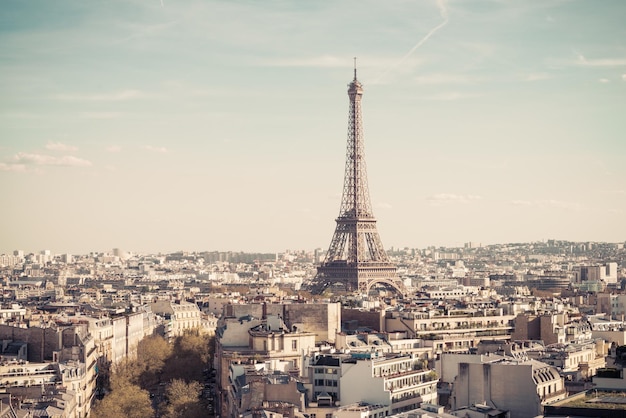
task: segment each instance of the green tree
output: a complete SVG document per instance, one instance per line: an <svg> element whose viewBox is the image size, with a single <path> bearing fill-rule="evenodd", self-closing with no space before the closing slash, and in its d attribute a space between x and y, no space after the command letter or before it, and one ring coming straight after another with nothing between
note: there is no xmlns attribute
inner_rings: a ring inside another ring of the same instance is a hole
<svg viewBox="0 0 626 418"><path fill-rule="evenodd" d="M115 391L115 390L128 384L138 384L141 371L135 361L132 361L125 359L113 367L113 372L110 378L110 390Z"/></svg>
<svg viewBox="0 0 626 418"><path fill-rule="evenodd" d="M162 336L150 336L143 339L138 346L138 354L136 362L139 373L139 381L143 388L149 388L159 383L160 377L167 360L172 354L172 347Z"/></svg>
<svg viewBox="0 0 626 418"><path fill-rule="evenodd" d="M199 398L201 387L200 382L194 381L188 383L181 379L175 379L171 381L166 390L166 397L168 401L161 409L163 418L201 418L207 416Z"/></svg>
<svg viewBox="0 0 626 418"><path fill-rule="evenodd" d="M193 356L198 357L199 360L206 364L209 360L209 336L206 334L202 334L197 330L189 330L176 340L175 347Z"/></svg>
<svg viewBox="0 0 626 418"><path fill-rule="evenodd" d="M147 391L143 390L138 386L118 378L114 385L114 390L96 404L92 411L92 418L144 418L153 416L154 414L149 395Z"/></svg>
<svg viewBox="0 0 626 418"><path fill-rule="evenodd" d="M166 418L183 417L193 418L207 416L199 396L203 377L202 370L210 364L215 350L215 337L200 333L197 329L177 337L171 345L163 338L158 336L146 337L137 346L137 359L133 361L125 360L114 367L110 376L107 395L94 406L94 418L109 417L113 418L124 417L151 417L155 412L152 407L149 392L155 392L159 382L169 382L164 395L167 401L158 405L158 415Z"/></svg>
<svg viewBox="0 0 626 418"><path fill-rule="evenodd" d="M188 382L194 380L200 381L203 379L202 370L209 365L210 353L210 337L205 334L200 334L196 329L185 333L174 340L172 354L165 364L163 375L164 380L183 379Z"/></svg>

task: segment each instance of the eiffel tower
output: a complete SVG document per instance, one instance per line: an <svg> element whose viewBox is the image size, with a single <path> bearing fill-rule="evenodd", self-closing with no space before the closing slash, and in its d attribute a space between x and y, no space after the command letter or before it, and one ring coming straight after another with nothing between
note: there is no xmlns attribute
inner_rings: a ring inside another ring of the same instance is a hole
<svg viewBox="0 0 626 418"><path fill-rule="evenodd" d="M328 288L339 287L343 290L367 294L374 284L379 283L395 288L400 294L406 294L406 289L397 274L396 266L390 261L384 249L376 227L376 222L372 210L367 179L361 109L361 101L363 93L362 85L357 79L355 58L354 79L348 86L348 93L350 104L346 159L343 192L339 215L336 221L336 228L324 261L318 268L311 287L312 293L321 293Z"/></svg>

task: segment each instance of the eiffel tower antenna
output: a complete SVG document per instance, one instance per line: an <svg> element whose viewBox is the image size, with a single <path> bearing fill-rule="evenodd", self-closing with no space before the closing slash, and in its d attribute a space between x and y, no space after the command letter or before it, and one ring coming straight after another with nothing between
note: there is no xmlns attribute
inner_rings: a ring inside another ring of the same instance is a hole
<svg viewBox="0 0 626 418"><path fill-rule="evenodd" d="M376 221L373 214L369 193L364 148L364 141L361 108L361 101L363 94L362 84L357 80L356 56L354 62L354 80L348 85L349 109L348 135L343 192L339 215L336 221L336 228L324 261L318 268L311 287L312 293L322 293L326 288L340 287L348 291L356 291L367 294L374 284L379 283L395 288L401 295L407 292L397 273L396 267L389 259L384 249L376 227Z"/></svg>

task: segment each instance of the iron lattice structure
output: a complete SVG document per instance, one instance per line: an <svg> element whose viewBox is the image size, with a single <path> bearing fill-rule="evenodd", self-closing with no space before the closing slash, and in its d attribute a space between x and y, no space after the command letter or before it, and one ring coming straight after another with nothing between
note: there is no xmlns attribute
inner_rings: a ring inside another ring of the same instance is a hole
<svg viewBox="0 0 626 418"><path fill-rule="evenodd" d="M340 285L349 291L357 291L367 294L373 284L380 283L392 286L401 293L405 293L405 289L397 273L396 267L389 259L378 233L370 199L365 158L361 103L363 92L362 84L357 80L355 67L353 81L349 84L348 93L350 105L344 184L339 216L336 220L336 228L324 261L318 268L312 287L313 293L320 293L329 286Z"/></svg>

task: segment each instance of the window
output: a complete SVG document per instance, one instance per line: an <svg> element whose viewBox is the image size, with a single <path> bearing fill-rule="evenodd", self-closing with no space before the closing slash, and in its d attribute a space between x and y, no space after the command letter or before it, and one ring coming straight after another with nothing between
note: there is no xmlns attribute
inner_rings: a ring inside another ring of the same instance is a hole
<svg viewBox="0 0 626 418"><path fill-rule="evenodd" d="M298 341L294 339L293 341L292 339L292 350L295 350L293 351L297 350L297 345Z"/></svg>

